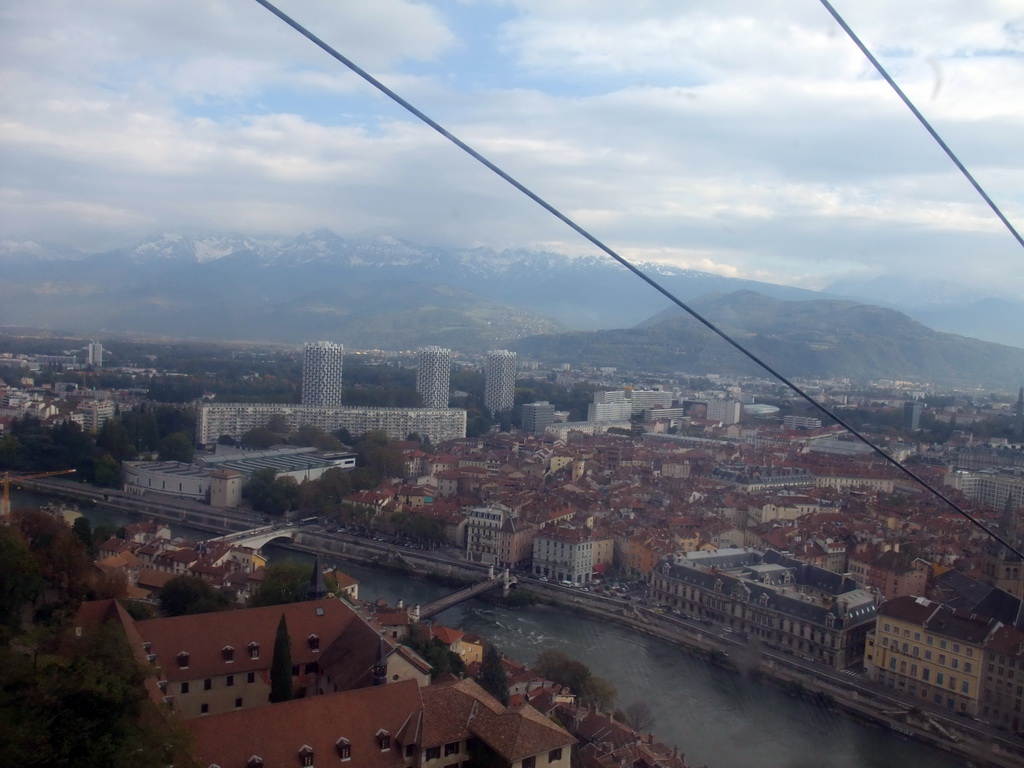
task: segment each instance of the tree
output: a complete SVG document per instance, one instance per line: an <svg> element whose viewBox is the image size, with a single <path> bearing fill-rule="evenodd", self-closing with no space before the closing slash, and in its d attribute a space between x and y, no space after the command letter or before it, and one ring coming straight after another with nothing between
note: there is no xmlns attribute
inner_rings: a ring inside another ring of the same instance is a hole
<svg viewBox="0 0 1024 768"><path fill-rule="evenodd" d="M533 665L533 669L546 678L567 687L580 696L582 702L595 706L600 709L609 709L617 696L617 691L613 684L601 676L593 675L590 669L583 663L573 659L558 649L546 649L539 654Z"/></svg>
<svg viewBox="0 0 1024 768"><path fill-rule="evenodd" d="M645 701L635 700L626 706L622 713L625 722L637 731L642 733L650 731L655 722L655 718L652 708Z"/></svg>
<svg viewBox="0 0 1024 768"><path fill-rule="evenodd" d="M277 629L274 646L271 673L271 682L270 703L288 701L293 697L292 680L292 666L290 640L285 617L282 613Z"/></svg>
<svg viewBox="0 0 1024 768"><path fill-rule="evenodd" d="M601 710L609 710L613 705L618 694L616 687L604 677L596 675L590 675L584 682L581 694L582 702Z"/></svg>
<svg viewBox="0 0 1024 768"><path fill-rule="evenodd" d="M191 440L185 432L174 432L159 441L157 450L161 461L178 461L184 463L191 463L194 453L194 447Z"/></svg>
<svg viewBox="0 0 1024 768"><path fill-rule="evenodd" d="M43 582L38 564L21 533L15 526L0 526L0 627L16 632L20 627L21 610L27 602L35 599L43 590Z"/></svg>
<svg viewBox="0 0 1024 768"><path fill-rule="evenodd" d="M279 439L277 435L266 427L257 427L247 431L241 437L240 442L243 447L257 450L270 448L278 443Z"/></svg>
<svg viewBox="0 0 1024 768"><path fill-rule="evenodd" d="M166 616L177 616L220 611L229 608L229 600L199 576L183 575L170 579L160 592L160 608Z"/></svg>
<svg viewBox="0 0 1024 768"><path fill-rule="evenodd" d="M477 683L502 704L507 706L509 702L509 695L507 677L500 653L495 646L489 644L485 646L479 677Z"/></svg>
<svg viewBox="0 0 1024 768"><path fill-rule="evenodd" d="M305 599L307 590L312 574L309 566L295 561L283 561L269 564L265 569L263 581L249 604L254 607L284 604L298 602Z"/></svg>

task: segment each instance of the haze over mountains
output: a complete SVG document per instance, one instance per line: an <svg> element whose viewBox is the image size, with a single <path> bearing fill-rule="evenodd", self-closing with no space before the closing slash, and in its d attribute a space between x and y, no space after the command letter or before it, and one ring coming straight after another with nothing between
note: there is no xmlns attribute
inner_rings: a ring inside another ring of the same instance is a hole
<svg viewBox="0 0 1024 768"><path fill-rule="evenodd" d="M571 258L535 251L445 250L383 238L355 242L321 229L289 239L225 234L156 236L126 248L88 255L34 243L0 243L4 274L0 287L0 324L112 334L124 333L296 343L317 338L335 339L351 346L400 349L435 343L471 352L505 345L535 359L657 369L703 371L744 369L750 365L687 318L651 318L672 305L618 265L600 257ZM1024 374L1024 351L938 333L893 310L864 306L823 293L657 265L646 265L662 284L738 335L788 375L832 375L1000 383L1012 387ZM1002 310L1024 314L1024 303L997 297L965 297L995 312L996 327L982 323L980 314L949 313L944 329L962 323L981 327L989 337L1024 345L1024 334L999 322ZM847 293L886 289L886 285L833 286ZM922 312L935 306L918 299Z"/></svg>

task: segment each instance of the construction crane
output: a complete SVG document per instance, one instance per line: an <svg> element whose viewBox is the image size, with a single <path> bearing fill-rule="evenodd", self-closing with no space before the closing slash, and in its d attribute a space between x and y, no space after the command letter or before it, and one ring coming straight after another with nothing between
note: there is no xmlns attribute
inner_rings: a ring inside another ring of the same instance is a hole
<svg viewBox="0 0 1024 768"><path fill-rule="evenodd" d="M11 482L43 478L68 474L75 473L76 469L61 470L23 475L12 477L9 471L4 472L1 482L3 487L2 500L0 503L0 519L5 519L11 514L10 493L10 486Z"/></svg>

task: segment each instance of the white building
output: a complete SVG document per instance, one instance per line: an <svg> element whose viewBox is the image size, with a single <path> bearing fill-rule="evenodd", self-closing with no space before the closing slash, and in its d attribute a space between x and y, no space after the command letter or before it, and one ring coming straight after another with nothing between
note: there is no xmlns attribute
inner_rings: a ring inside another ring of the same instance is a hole
<svg viewBox="0 0 1024 768"><path fill-rule="evenodd" d="M508 350L493 350L488 352L485 365L485 406L493 413L511 410L514 404L514 396L516 373L516 354Z"/></svg>
<svg viewBox="0 0 1024 768"><path fill-rule="evenodd" d="M629 422L632 410L631 402L627 400L625 391L621 390L614 391L594 392L593 401L588 408L588 421L595 422Z"/></svg>
<svg viewBox="0 0 1024 768"><path fill-rule="evenodd" d="M101 368L103 364L103 347L101 343L97 342L90 342L87 346L86 350L87 356L87 364L94 368Z"/></svg>
<svg viewBox="0 0 1024 768"><path fill-rule="evenodd" d="M108 400L87 400L78 405L77 410L83 417L82 425L84 431L94 434L98 433L105 423L115 415L115 406L113 402Z"/></svg>
<svg viewBox="0 0 1024 768"><path fill-rule="evenodd" d="M534 539L533 550L533 574L539 577L543 576L553 581L570 583L574 585L588 584L592 579L594 561L593 557L594 546L589 529L562 527L552 531L543 531L538 533Z"/></svg>
<svg viewBox="0 0 1024 768"><path fill-rule="evenodd" d="M220 436L227 435L238 441L245 432L258 427L265 426L273 416L283 416L288 430L293 431L303 424L315 426L329 433L343 428L356 437L368 431L380 430L393 439L404 439L410 432L416 432L434 444L466 436L466 411L462 409L442 408L318 407L305 405L266 403L203 403L197 409L196 442L208 446L215 444Z"/></svg>
<svg viewBox="0 0 1024 768"><path fill-rule="evenodd" d="M707 409L706 416L707 420L720 422L724 426L738 423L740 419L742 405L739 401L729 400L709 400L707 403Z"/></svg>
<svg viewBox="0 0 1024 768"><path fill-rule="evenodd" d="M418 357L416 389L423 397L423 404L425 408L448 408L451 364L451 350L435 346L418 349Z"/></svg>
<svg viewBox="0 0 1024 768"><path fill-rule="evenodd" d="M631 413L635 415L654 409L663 409L671 407L673 396L672 392L661 390L633 390L630 397L631 409Z"/></svg>
<svg viewBox="0 0 1024 768"><path fill-rule="evenodd" d="M304 350L301 400L303 405L337 407L342 406L342 378L344 349L343 345L327 341L305 343Z"/></svg>

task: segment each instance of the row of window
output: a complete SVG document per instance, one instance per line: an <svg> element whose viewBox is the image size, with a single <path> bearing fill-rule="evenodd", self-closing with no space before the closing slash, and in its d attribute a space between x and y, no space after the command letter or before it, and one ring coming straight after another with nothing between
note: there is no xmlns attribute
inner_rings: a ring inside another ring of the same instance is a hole
<svg viewBox="0 0 1024 768"><path fill-rule="evenodd" d="M190 691L190 681L180 683L180 694L188 694ZM229 675L225 677L225 687L233 687L235 683L235 675ZM213 686L213 682L212 678L208 678L203 681L203 686L204 690L211 690ZM246 676L246 682L250 684L254 683L256 679L256 672L249 672Z"/></svg>

